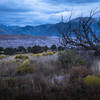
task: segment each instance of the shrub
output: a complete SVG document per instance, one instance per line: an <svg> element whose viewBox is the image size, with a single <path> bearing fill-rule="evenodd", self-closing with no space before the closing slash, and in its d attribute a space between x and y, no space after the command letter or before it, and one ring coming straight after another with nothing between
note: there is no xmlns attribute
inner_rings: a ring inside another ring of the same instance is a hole
<svg viewBox="0 0 100 100"><path fill-rule="evenodd" d="M4 54L8 55L12 55L16 53L16 49L12 48L7 48L4 50Z"/></svg>
<svg viewBox="0 0 100 100"><path fill-rule="evenodd" d="M0 55L0 59L2 59L8 57L7 55Z"/></svg>
<svg viewBox="0 0 100 100"><path fill-rule="evenodd" d="M22 53L26 53L26 50L23 46L19 46L18 49L18 51Z"/></svg>
<svg viewBox="0 0 100 100"><path fill-rule="evenodd" d="M43 55L44 56L54 55L56 52L47 51L49 52L44 52Z"/></svg>
<svg viewBox="0 0 100 100"><path fill-rule="evenodd" d="M42 47L42 48L44 52L48 52L47 51L49 48L46 46Z"/></svg>
<svg viewBox="0 0 100 100"><path fill-rule="evenodd" d="M52 45L51 48L52 51L56 51L57 49L56 45Z"/></svg>
<svg viewBox="0 0 100 100"><path fill-rule="evenodd" d="M29 58L28 55L19 54L15 56L15 59L28 59Z"/></svg>
<svg viewBox="0 0 100 100"><path fill-rule="evenodd" d="M35 54L31 54L31 56L39 57L44 56L48 56L53 55L57 52L53 52L49 51L47 52L39 53Z"/></svg>
<svg viewBox="0 0 100 100"><path fill-rule="evenodd" d="M32 53L41 53L42 52L42 48L39 46L34 46L32 49Z"/></svg>
<svg viewBox="0 0 100 100"><path fill-rule="evenodd" d="M72 66L78 66L85 65L86 61L85 63L85 59L80 56L79 56L73 52L69 50L65 51L63 51L59 52L58 57L58 58L62 65L64 67L69 66L67 67Z"/></svg>
<svg viewBox="0 0 100 100"><path fill-rule="evenodd" d="M83 67L78 67L76 68L72 68L71 72L70 73L70 81L73 81L71 82L76 81L81 81L79 80L91 74L92 73L91 70L88 69Z"/></svg>
<svg viewBox="0 0 100 100"><path fill-rule="evenodd" d="M0 47L0 51L3 51L5 49L2 47Z"/></svg>
<svg viewBox="0 0 100 100"><path fill-rule="evenodd" d="M37 53L39 54L31 54L31 56L38 57L43 56L43 54L41 53Z"/></svg>
<svg viewBox="0 0 100 100"><path fill-rule="evenodd" d="M15 59L28 59L29 58L28 55L19 54L15 56Z"/></svg>
<svg viewBox="0 0 100 100"><path fill-rule="evenodd" d="M88 76L84 78L84 82L87 86L92 87L100 87L100 77L94 76Z"/></svg>
<svg viewBox="0 0 100 100"><path fill-rule="evenodd" d="M32 52L32 48L30 47L28 47L27 50L30 54Z"/></svg>
<svg viewBox="0 0 100 100"><path fill-rule="evenodd" d="M32 73L34 69L33 70L34 65L33 67L33 62L31 60L27 59L26 60L22 62L16 70L16 73L19 74Z"/></svg>
<svg viewBox="0 0 100 100"><path fill-rule="evenodd" d="M4 50L4 48L2 47L0 47L0 54L2 54Z"/></svg>
<svg viewBox="0 0 100 100"><path fill-rule="evenodd" d="M58 47L58 51L60 51L64 50L64 47L60 46Z"/></svg>

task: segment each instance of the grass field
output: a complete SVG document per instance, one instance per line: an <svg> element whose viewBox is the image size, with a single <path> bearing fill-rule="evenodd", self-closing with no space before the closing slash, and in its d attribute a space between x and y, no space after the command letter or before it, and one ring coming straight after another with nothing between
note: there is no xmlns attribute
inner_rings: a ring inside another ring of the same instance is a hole
<svg viewBox="0 0 100 100"><path fill-rule="evenodd" d="M98 85L100 81L99 76L100 78L100 73L99 69L98 71L99 65L95 63L96 59L93 55L89 55L83 56L82 54L78 54L75 52L71 51L67 50L69 51L53 52L45 52L37 54L20 54L9 56L1 55L0 58L0 93L2 93L2 95L0 95L0 100L33 100L34 97L35 99L36 100L46 100L51 100L49 99L56 100L62 100L60 99L67 100L78 100L77 98L81 98L79 100L97 100L98 97L99 99L99 90L100 90L99 85ZM98 96L95 97L95 92ZM94 95L91 96L92 92ZM90 99L92 98L90 97L94 98L96 99ZM86 91L87 92L82 92L82 91ZM92 81L96 80L96 82ZM96 84L95 85L95 86L92 85ZM99 62L99 57L98 60ZM80 91L79 93L77 92Z"/></svg>

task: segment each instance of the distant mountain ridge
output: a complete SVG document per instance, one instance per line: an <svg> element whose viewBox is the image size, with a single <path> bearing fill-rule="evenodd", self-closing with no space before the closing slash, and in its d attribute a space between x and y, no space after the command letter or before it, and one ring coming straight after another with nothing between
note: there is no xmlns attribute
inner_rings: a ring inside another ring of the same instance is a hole
<svg viewBox="0 0 100 100"><path fill-rule="evenodd" d="M28 26L22 27L16 26L12 26L0 25L0 34L24 34L38 36L60 36L60 35L57 28L56 24L44 24L46 25L32 26Z"/></svg>
<svg viewBox="0 0 100 100"><path fill-rule="evenodd" d="M48 24L36 26L24 26L26 27L12 26L0 25L0 34L23 34L37 36L58 36L58 37L62 35L59 33L59 29L62 27L67 29L67 23L61 22L60 23L54 24ZM98 19L100 18L94 18L93 21L94 19L94 23L91 25L93 29L95 29L99 34L100 30L100 28L99 24L100 26L99 22L100 23ZM73 27L77 27L79 18L74 19L72 20L73 26ZM86 19L89 17L84 17L82 18Z"/></svg>

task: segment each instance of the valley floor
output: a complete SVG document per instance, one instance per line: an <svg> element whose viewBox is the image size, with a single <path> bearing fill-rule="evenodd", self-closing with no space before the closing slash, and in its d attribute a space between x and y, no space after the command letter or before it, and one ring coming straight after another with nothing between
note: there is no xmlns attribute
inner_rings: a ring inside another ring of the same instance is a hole
<svg viewBox="0 0 100 100"><path fill-rule="evenodd" d="M26 48L30 46L31 46L31 47L35 45L46 46L50 47L50 46L55 44L55 45L59 46L60 45L59 41L59 37L53 36L47 36L49 37L45 36L39 36L25 35L12 35L0 34L0 46L4 48L11 47L16 48L20 46L24 46Z"/></svg>

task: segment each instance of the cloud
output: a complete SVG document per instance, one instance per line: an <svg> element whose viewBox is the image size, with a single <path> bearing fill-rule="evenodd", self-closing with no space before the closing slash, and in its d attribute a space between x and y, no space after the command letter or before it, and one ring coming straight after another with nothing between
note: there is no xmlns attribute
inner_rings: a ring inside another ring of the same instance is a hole
<svg viewBox="0 0 100 100"><path fill-rule="evenodd" d="M26 24L35 25L49 23L55 23L60 21L62 15L66 19L70 14L72 10L73 12L73 18L74 18L80 15L81 12L83 12L85 16L87 16L90 10L90 9L98 7L99 9L100 2L99 2L100 0L70 0L0 0L0 22L1 24L16 25L28 25ZM91 3L89 2L91 1Z"/></svg>
<svg viewBox="0 0 100 100"><path fill-rule="evenodd" d="M99 2L100 0L45 0L46 2L53 3L74 3L72 4L79 3L86 3Z"/></svg>

